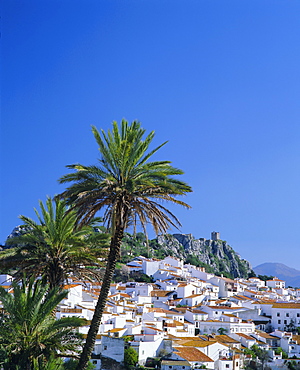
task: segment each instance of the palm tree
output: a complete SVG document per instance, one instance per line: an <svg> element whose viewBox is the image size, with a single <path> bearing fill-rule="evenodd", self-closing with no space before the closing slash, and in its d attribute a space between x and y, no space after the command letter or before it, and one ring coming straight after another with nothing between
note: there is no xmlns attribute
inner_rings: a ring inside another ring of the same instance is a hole
<svg viewBox="0 0 300 370"><path fill-rule="evenodd" d="M39 223L25 216L19 216L24 223L23 227L24 233L13 238L6 240L8 245L13 245L13 248L4 250L0 254L1 265L7 269L16 269L14 276L19 281L25 273L26 277L36 276L44 276L52 289L54 286L62 287L69 275L73 275L78 278L85 279L90 279L93 277L98 277L96 270L89 267L99 267L99 262L98 258L104 255L103 243L108 241L108 234L93 232L92 224L92 220L78 231L76 223L76 212L67 208L65 200L55 199L54 203L49 196L46 201L46 207L40 200L41 215L35 210Z"/></svg>
<svg viewBox="0 0 300 370"><path fill-rule="evenodd" d="M93 348L115 268L116 262L120 254L120 248L125 229L132 224L134 228L139 223L146 234L146 224L151 223L156 234L166 232L170 225L176 227L180 225L178 219L161 203L166 201L190 208L187 204L177 199L176 196L183 195L191 191L191 187L172 176L184 174L181 170L171 166L169 161L148 161L166 142L150 151L148 149L154 137L154 130L142 140L145 133L139 122L135 121L130 124L123 119L120 128L117 123L113 121L113 129L106 134L103 130L99 131L93 126L92 131L97 142L101 156L97 165L87 166L77 164L66 166L75 171L60 178L60 183L73 183L60 196L65 199L77 209L79 226L87 223L95 216L98 211L103 210L103 218L111 231L110 249L104 277L99 297L83 351L77 369L85 369Z"/></svg>
<svg viewBox="0 0 300 370"><path fill-rule="evenodd" d="M43 364L54 357L74 357L75 353L79 352L82 341L81 335L77 332L77 328L81 326L86 320L75 317L70 317L57 320L53 317L53 312L60 301L67 296L68 291L59 291L59 287L49 290L49 286L41 280L34 281L31 277L27 286L23 278L21 285L13 282L13 290L12 294L0 286L0 299L3 308L0 317L0 346L1 350L0 364L4 370L9 370L22 369L26 370L37 369Z"/></svg>

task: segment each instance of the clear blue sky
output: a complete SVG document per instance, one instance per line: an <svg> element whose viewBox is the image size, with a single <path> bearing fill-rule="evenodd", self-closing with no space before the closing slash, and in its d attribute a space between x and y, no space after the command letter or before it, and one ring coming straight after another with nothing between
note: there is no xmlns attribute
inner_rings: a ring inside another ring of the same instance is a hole
<svg viewBox="0 0 300 370"><path fill-rule="evenodd" d="M186 172L183 179L192 185L194 192L184 199L193 207L190 211L176 207L172 209L182 222L181 232L209 239L211 231L219 231L222 238L254 266L264 262L280 262L299 269L300 251L300 144L300 0L125 0L50 0L3 0L2 5L1 120L1 244L19 222L19 214L34 217L33 207L38 207L38 201L63 191L65 186L58 184L57 179L68 171L64 165L75 163L95 164L98 152L90 127L94 125L107 131L113 121L138 119L146 129L156 131L155 144L170 140L160 152L159 159L167 159Z"/></svg>

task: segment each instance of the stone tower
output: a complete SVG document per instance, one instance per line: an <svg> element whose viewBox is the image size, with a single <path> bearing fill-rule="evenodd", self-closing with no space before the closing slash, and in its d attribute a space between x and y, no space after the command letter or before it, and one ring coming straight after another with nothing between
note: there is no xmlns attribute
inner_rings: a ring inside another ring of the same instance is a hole
<svg viewBox="0 0 300 370"><path fill-rule="evenodd" d="M211 240L216 241L220 239L220 233L218 232L213 231L211 234Z"/></svg>

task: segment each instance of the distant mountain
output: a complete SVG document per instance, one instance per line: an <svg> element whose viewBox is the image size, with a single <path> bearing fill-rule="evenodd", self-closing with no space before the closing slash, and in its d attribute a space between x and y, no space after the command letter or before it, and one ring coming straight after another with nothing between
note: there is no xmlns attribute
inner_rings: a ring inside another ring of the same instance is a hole
<svg viewBox="0 0 300 370"><path fill-rule="evenodd" d="M300 270L295 269L287 266L281 263L264 263L259 265L254 268L253 269L257 275L262 275L275 276L280 279L286 281L286 286L299 287L300 287Z"/></svg>

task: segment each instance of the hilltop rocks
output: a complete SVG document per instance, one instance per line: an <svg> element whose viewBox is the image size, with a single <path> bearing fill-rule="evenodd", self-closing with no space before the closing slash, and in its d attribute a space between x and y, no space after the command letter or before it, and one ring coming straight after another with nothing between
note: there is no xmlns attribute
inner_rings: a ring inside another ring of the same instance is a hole
<svg viewBox="0 0 300 370"><path fill-rule="evenodd" d="M228 245L226 241L218 240L207 240L203 238L196 239L190 234L172 234L174 235L167 234L158 236L156 240L158 245L163 248L164 248L167 253L175 257L193 262L199 261L198 265L203 265L208 270L215 273L226 273L234 277L248 277L248 275L253 273L250 263L245 260L240 258L238 254Z"/></svg>

